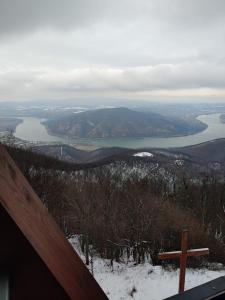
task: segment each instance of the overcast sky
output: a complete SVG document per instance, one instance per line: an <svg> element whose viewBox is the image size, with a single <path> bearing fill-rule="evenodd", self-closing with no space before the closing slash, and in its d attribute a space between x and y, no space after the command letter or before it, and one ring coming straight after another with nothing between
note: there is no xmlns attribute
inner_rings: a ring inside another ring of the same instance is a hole
<svg viewBox="0 0 225 300"><path fill-rule="evenodd" d="M205 98L214 101L218 99L225 99L225 0L81 0L0 0L0 101L56 99L103 98L150 99L164 98L164 100L190 98Z"/></svg>

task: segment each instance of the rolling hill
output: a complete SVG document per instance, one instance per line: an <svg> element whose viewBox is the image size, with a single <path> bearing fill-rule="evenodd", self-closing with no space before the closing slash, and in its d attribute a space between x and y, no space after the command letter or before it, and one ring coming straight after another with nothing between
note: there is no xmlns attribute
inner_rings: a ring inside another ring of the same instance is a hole
<svg viewBox="0 0 225 300"><path fill-rule="evenodd" d="M52 134L59 135L65 135L70 137L87 138L111 138L118 137L116 138L125 137L163 137L183 135L192 134L205 129L205 125L201 123L192 123L176 118L168 118L159 114L148 112L148 113L136 111L120 107L121 108L101 109L83 112L60 118L46 121L45 124L47 128Z"/></svg>

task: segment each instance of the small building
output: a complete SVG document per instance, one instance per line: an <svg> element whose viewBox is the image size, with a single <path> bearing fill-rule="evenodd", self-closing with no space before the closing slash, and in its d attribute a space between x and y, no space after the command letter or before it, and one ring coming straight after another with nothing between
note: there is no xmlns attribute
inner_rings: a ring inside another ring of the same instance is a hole
<svg viewBox="0 0 225 300"><path fill-rule="evenodd" d="M209 300L213 299L218 300L224 300L225 298L225 276L223 276L216 279L196 287L186 291L183 293L170 297L164 300Z"/></svg>
<svg viewBox="0 0 225 300"><path fill-rule="evenodd" d="M107 300L106 296L100 287L58 227L42 203L3 146L0 145L0 300L66 300L70 299L75 300Z"/></svg>

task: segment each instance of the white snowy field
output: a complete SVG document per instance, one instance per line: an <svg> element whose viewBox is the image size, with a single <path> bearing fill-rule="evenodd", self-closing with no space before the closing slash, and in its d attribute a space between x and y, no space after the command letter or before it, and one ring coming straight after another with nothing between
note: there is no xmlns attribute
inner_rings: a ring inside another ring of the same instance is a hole
<svg viewBox="0 0 225 300"><path fill-rule="evenodd" d="M134 266L130 264L122 266L117 264L112 271L105 261L99 259L94 262L94 276L100 285L108 296L110 300L128 299L143 300L159 300L164 299L177 293L178 287L178 280L179 271L165 271L159 266L154 267L147 263L140 265ZM186 289L188 289L224 275L225 275L225 271L193 270L187 270L186 279ZM132 299L131 292L134 288L137 291L133 293L133 297Z"/></svg>
<svg viewBox="0 0 225 300"><path fill-rule="evenodd" d="M159 266L153 266L149 263L139 264L141 265L135 265L131 262L127 264L122 264L114 263L112 268L109 260L106 260L95 257L93 263L93 275L107 295L110 300L153 300L160 300L176 294L178 289L179 271L166 271ZM186 275L186 290L206 282L225 275L225 269L220 271L213 271L205 269L197 270L188 269ZM77 241L77 239L71 239L70 241L82 259L84 259Z"/></svg>

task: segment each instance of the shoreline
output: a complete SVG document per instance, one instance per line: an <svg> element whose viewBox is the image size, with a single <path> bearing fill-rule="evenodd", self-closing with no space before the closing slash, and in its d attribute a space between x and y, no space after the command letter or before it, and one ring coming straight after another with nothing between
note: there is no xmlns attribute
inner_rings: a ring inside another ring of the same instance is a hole
<svg viewBox="0 0 225 300"><path fill-rule="evenodd" d="M217 113L218 114L204 114L198 115L196 119L201 123L205 124L204 129L193 134L188 134L180 136L166 137L145 137L129 138L131 137L117 138L71 138L64 135L53 135L51 131L44 126L40 120L44 120L42 118L24 117L24 122L26 118L36 119L35 124L39 123L39 124L45 131L49 137L49 140L46 140L46 134L44 139L39 138L38 141L42 141L43 144L66 144L78 149L94 149L114 147L137 149L140 148L162 148L162 149L174 147L183 147L187 146L194 145L212 140L221 138L225 138L225 131L223 127L221 128L222 123L220 123L219 118L221 114ZM32 139L27 138L24 136L18 135L14 135L21 139L31 141L35 141L32 134ZM215 126L219 128L219 132L214 128ZM203 117L203 120L200 118Z"/></svg>

